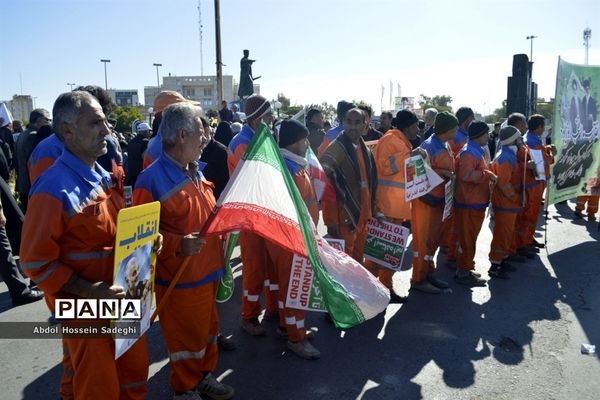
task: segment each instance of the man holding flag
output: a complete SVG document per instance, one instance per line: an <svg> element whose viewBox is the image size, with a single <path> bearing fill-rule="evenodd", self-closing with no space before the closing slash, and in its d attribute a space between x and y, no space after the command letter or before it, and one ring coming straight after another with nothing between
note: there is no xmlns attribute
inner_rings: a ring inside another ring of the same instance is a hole
<svg viewBox="0 0 600 400"><path fill-rule="evenodd" d="M139 175L133 195L134 205L161 201L160 230L164 238L164 250L157 259L156 290L157 303L164 305L159 313L160 323L169 354L171 371L170 382L175 394L174 399L201 399L202 394L214 399L228 399L234 396L234 389L216 380L212 373L216 367L218 355L217 341L218 329L218 317L215 299L215 291L219 280L223 273L223 243L219 235L204 239L198 236L215 205L211 183L204 180L198 160L209 139L204 131L201 119L202 109L186 102L179 102L165 108L161 125L162 155ZM167 295L169 285L174 285L173 291Z"/></svg>

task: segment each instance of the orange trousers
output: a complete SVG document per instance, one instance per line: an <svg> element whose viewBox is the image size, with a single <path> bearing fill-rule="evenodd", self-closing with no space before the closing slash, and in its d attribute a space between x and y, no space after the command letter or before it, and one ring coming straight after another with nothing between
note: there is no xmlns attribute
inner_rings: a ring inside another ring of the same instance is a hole
<svg viewBox="0 0 600 400"><path fill-rule="evenodd" d="M448 250L447 255L447 261L457 261L457 249L458 243L457 230L455 218L455 208L453 208L451 215L444 221L442 226L441 241L441 246L445 246Z"/></svg>
<svg viewBox="0 0 600 400"><path fill-rule="evenodd" d="M369 260L365 260L365 268L370 271L373 275L378 277L379 281L387 288L391 290L393 289L393 276L395 272L389 268L381 267L376 263ZM392 223L400 225L408 220L392 218L387 217L386 220Z"/></svg>
<svg viewBox="0 0 600 400"><path fill-rule="evenodd" d="M485 218L485 210L462 208L454 208L456 233L458 241L457 252L457 268L462 270L469 271L475 268L474 258L476 253L476 242Z"/></svg>
<svg viewBox="0 0 600 400"><path fill-rule="evenodd" d="M362 265L364 265L364 249L368 235L367 228L367 220L363 219L362 214L355 231L351 231L345 224L341 224L339 229L340 231L340 239L345 240L345 253L347 254L357 261Z"/></svg>
<svg viewBox="0 0 600 400"><path fill-rule="evenodd" d="M513 237L517 213L497 210L495 210L495 223L493 229L493 235L490 248L489 259L493 264L499 264L511 254L511 246L513 243Z"/></svg>
<svg viewBox="0 0 600 400"><path fill-rule="evenodd" d="M527 200L523 209L517 216L515 224L513 239L512 249L518 249L529 246L533 243L535 231L537 226L543 194L545 188L544 184L541 183L526 190L526 196Z"/></svg>
<svg viewBox="0 0 600 400"><path fill-rule="evenodd" d="M241 250L241 257L243 266L242 273L242 286L243 290L242 305L242 319L248 319L257 318L261 312L261 306L259 300L260 295L264 289L267 313L274 314L278 313L277 299L278 283L276 279L276 270L268 255L266 245L266 240L255 234L241 231L239 239Z"/></svg>
<svg viewBox="0 0 600 400"><path fill-rule="evenodd" d="M584 196L577 196L577 203L575 209L579 211L584 211L587 202L587 211L588 217L594 217L597 212L598 212L600 196L595 195L591 196L588 195Z"/></svg>
<svg viewBox="0 0 600 400"><path fill-rule="evenodd" d="M422 282L429 275L435 271L434 257L439 246L442 226L443 205L435 206L431 206L419 199L412 200L411 217L411 223L413 239L413 268L411 281L415 283Z"/></svg>
<svg viewBox="0 0 600 400"><path fill-rule="evenodd" d="M101 339L64 339L64 344L68 353L73 370L72 393L75 399L96 400L143 400L147 392L148 360L147 339L144 334L128 351L115 361L115 347L113 338Z"/></svg>
<svg viewBox="0 0 600 400"><path fill-rule="evenodd" d="M287 307L286 303L290 277L293 258L293 254L271 242L267 242L267 249L273 263L277 268L279 287L278 296L279 318L279 325L286 328L288 339L292 342L299 342L304 340L306 332L305 323L305 311Z"/></svg>
<svg viewBox="0 0 600 400"><path fill-rule="evenodd" d="M183 392L191 390L204 378L204 372L212 372L216 367L218 358L217 337L219 330L215 296L216 282L211 282L197 287L181 289L176 288L172 291L159 315L159 320L164 339L168 350L170 363L170 382L172 389L176 392ZM163 286L156 286L157 304L161 303L167 288Z"/></svg>

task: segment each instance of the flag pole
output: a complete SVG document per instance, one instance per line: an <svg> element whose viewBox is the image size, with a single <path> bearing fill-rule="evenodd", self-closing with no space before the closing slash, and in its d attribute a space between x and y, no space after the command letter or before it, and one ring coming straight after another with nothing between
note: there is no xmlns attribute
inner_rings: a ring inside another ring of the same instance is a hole
<svg viewBox="0 0 600 400"><path fill-rule="evenodd" d="M171 281L163 297L162 296L162 301L158 304L150 319L150 323L154 322L159 313L166 303L166 301L185 270L191 259L191 256L186 256L183 261L174 277Z"/></svg>

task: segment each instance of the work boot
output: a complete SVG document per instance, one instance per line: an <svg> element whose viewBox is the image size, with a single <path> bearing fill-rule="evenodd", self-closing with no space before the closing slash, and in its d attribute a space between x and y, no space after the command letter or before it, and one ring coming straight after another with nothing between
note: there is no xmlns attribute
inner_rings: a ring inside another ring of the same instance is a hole
<svg viewBox="0 0 600 400"><path fill-rule="evenodd" d="M18 306L27 304L35 302L40 300L44 297L44 293L41 290L37 289L30 289L29 293L25 294L26 295L21 295L12 299L12 305L14 306Z"/></svg>
<svg viewBox="0 0 600 400"><path fill-rule="evenodd" d="M511 279L510 278L508 274L504 268L499 264L492 264L488 272L488 275L492 278L494 277L505 280Z"/></svg>
<svg viewBox="0 0 600 400"><path fill-rule="evenodd" d="M518 254L512 254L507 257L506 260L513 262L523 263L527 261L526 257L522 255Z"/></svg>
<svg viewBox="0 0 600 400"><path fill-rule="evenodd" d="M280 326L276 328L276 333L279 337L284 338L288 338L287 328ZM314 340L315 336L315 332L310 329L305 331L305 339L309 340L310 341Z"/></svg>
<svg viewBox="0 0 600 400"><path fill-rule="evenodd" d="M540 248L536 247L532 245L528 246L527 245L526 249L528 252L538 254L540 253Z"/></svg>
<svg viewBox="0 0 600 400"><path fill-rule="evenodd" d="M231 386L224 384L220 382L209 372L204 378L198 385L196 389L199 393L210 398L214 400L226 400L231 399L234 395L235 391Z"/></svg>
<svg viewBox="0 0 600 400"><path fill-rule="evenodd" d="M426 280L434 286L440 289L445 289L449 287L448 283L447 282L437 278L436 277L432 275L428 275Z"/></svg>
<svg viewBox="0 0 600 400"><path fill-rule="evenodd" d="M506 271L509 272L513 272L517 271L517 268L513 265L505 260L503 260L503 262L501 264L502 268Z"/></svg>
<svg viewBox="0 0 600 400"><path fill-rule="evenodd" d="M398 295L393 289L391 290L390 291L390 303L393 304L399 304L406 303L408 299L405 297Z"/></svg>
<svg viewBox="0 0 600 400"><path fill-rule="evenodd" d="M303 359L312 360L320 358L320 352L311 344L305 339L305 340L299 342L295 342L287 341L287 348L293 352L298 356Z"/></svg>
<svg viewBox="0 0 600 400"><path fill-rule="evenodd" d="M236 349L236 345L235 344L231 338L226 337L220 333L219 333L217 337L217 343L219 351L232 351Z"/></svg>
<svg viewBox="0 0 600 400"><path fill-rule="evenodd" d="M535 253L524 247L520 247L522 248L517 249L517 254L521 256L523 256L529 259L531 259L535 258Z"/></svg>
<svg viewBox="0 0 600 400"><path fill-rule="evenodd" d="M173 400L203 400L200 394L196 391L189 391L181 393L177 394L177 393L173 396Z"/></svg>
<svg viewBox="0 0 600 400"><path fill-rule="evenodd" d="M574 211L574 215L575 219L582 219L583 217L582 212L579 210L575 209Z"/></svg>
<svg viewBox="0 0 600 400"><path fill-rule="evenodd" d="M424 293L433 294L437 294L441 293L441 290L437 287L432 284L427 280L423 280L422 282L415 283L411 283L410 290L416 290Z"/></svg>
<svg viewBox="0 0 600 400"><path fill-rule="evenodd" d="M532 240L531 246L541 249L545 248L546 247L544 243L539 242L535 239Z"/></svg>
<svg viewBox="0 0 600 400"><path fill-rule="evenodd" d="M588 221L591 222L596 222L596 218L594 214L588 214Z"/></svg>
<svg viewBox="0 0 600 400"><path fill-rule="evenodd" d="M253 336L264 336L266 335L266 331L264 327L260 324L257 318L254 318L250 319L242 319L241 328L249 334Z"/></svg>
<svg viewBox="0 0 600 400"><path fill-rule="evenodd" d="M457 272L454 276L454 280L458 283L464 285L472 287L481 287L486 286L486 281L476 276L471 271L457 270Z"/></svg>

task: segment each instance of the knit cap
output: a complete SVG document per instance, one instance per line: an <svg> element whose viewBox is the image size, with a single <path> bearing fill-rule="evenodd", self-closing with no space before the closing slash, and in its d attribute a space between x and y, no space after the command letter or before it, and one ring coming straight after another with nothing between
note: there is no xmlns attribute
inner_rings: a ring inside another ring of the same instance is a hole
<svg viewBox="0 0 600 400"><path fill-rule="evenodd" d="M279 131L279 147L284 148L299 141L308 137L309 133L308 129L303 124L296 120L290 119L282 121Z"/></svg>
<svg viewBox="0 0 600 400"><path fill-rule="evenodd" d="M253 120L257 120L261 118L271 111L271 105L267 99L259 95L252 95L246 99L245 107L244 111L246 115L246 118L248 121Z"/></svg>
<svg viewBox="0 0 600 400"><path fill-rule="evenodd" d="M443 111L438 113L435 119L434 126L434 132L437 134L442 134L451 130L458 126L458 120L455 115L447 111Z"/></svg>
<svg viewBox="0 0 600 400"><path fill-rule="evenodd" d="M514 143L521 135L520 131L515 127L510 125L508 125L503 128L500 131L499 135L499 139L502 145L510 145Z"/></svg>
<svg viewBox="0 0 600 400"><path fill-rule="evenodd" d="M469 126L468 132L470 140L471 139L475 139L484 135L489 132L489 127L486 122L480 121L473 121Z"/></svg>
<svg viewBox="0 0 600 400"><path fill-rule="evenodd" d="M393 118L392 123L393 126L401 130L405 129L419 121L415 113L409 110L402 110L397 113L395 118Z"/></svg>

